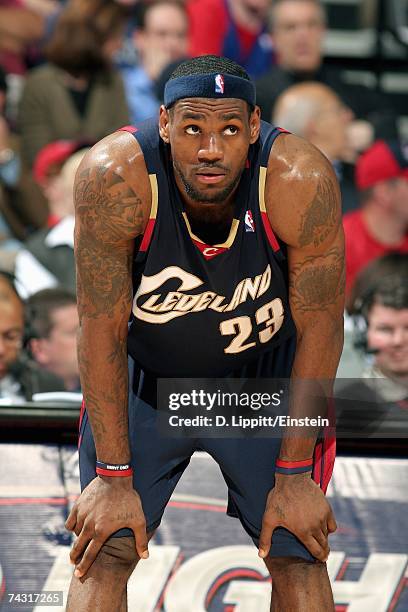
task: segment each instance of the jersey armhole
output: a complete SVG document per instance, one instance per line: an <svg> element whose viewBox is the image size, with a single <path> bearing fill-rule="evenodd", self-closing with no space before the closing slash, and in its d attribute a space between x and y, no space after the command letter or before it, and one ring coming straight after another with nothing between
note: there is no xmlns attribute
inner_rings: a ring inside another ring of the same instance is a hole
<svg viewBox="0 0 408 612"><path fill-rule="evenodd" d="M151 160L146 158L143 134L143 130L139 130L139 128L131 125L126 125L116 131L125 131L132 134L138 142L144 155L146 167L148 174L151 190L151 201L149 218L142 237L139 236L140 245L137 254L144 255L148 249L151 241L157 217L158 209L158 185L157 174L151 171Z"/></svg>
<svg viewBox="0 0 408 612"><path fill-rule="evenodd" d="M266 208L265 195L265 190L268 164L270 152L274 142L279 135L283 133L290 133L281 128L273 127L267 135L261 151L261 161L259 171L259 183L258 187L259 207L264 230L270 245L275 254L279 258L284 258L278 239L276 237L269 220Z"/></svg>

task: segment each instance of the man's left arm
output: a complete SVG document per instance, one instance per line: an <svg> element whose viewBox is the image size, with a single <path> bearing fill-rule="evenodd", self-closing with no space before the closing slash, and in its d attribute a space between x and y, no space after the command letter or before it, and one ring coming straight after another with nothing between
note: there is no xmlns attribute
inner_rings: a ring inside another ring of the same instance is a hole
<svg viewBox="0 0 408 612"><path fill-rule="evenodd" d="M297 344L292 373L289 411L291 417L327 417L328 400L331 393L331 382L335 377L343 345L344 277L344 240L341 219L341 205L338 184L331 165L314 147L291 135L282 135L275 144L266 186L266 207L274 231L287 245L290 307L297 331ZM313 482L309 471L291 475L276 473L274 487L268 497L259 547L262 558L268 554L273 530L278 526L283 526L296 535L317 559L325 561L329 553L328 534L336 529L333 513L320 487ZM307 460L312 457L320 427L286 428L282 442L279 459L290 462Z"/></svg>

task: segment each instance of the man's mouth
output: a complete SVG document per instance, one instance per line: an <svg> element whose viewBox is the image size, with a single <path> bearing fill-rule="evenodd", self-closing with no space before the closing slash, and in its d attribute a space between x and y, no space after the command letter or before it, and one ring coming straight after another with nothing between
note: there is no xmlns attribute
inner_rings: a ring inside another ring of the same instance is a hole
<svg viewBox="0 0 408 612"><path fill-rule="evenodd" d="M207 184L215 184L221 182L224 178L225 174L202 174L200 173L196 175L199 182Z"/></svg>
<svg viewBox="0 0 408 612"><path fill-rule="evenodd" d="M215 168L205 168L207 169L202 169L196 172L196 175L199 182L207 184L215 184L221 182L225 176L225 172L219 169Z"/></svg>

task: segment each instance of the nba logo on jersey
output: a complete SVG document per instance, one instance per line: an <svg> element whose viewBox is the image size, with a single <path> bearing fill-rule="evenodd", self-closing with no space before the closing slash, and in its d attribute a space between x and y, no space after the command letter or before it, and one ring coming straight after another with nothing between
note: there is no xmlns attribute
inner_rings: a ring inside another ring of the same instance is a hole
<svg viewBox="0 0 408 612"><path fill-rule="evenodd" d="M224 93L224 79L222 75L221 74L217 74L215 77L215 93L225 94Z"/></svg>
<svg viewBox="0 0 408 612"><path fill-rule="evenodd" d="M255 232L254 222L253 219L252 214L250 210L247 210L245 216L245 231L248 232Z"/></svg>

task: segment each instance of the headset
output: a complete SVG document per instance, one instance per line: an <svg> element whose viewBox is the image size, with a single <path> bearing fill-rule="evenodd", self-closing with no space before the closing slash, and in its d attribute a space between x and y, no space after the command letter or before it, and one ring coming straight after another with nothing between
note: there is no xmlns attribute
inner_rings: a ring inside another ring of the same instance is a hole
<svg viewBox="0 0 408 612"><path fill-rule="evenodd" d="M369 287L360 295L355 298L351 308L351 315L353 328L352 339L353 347L357 350L366 354L374 354L378 352L378 349L369 349L367 336L368 330L368 317L369 309L373 302L375 294L378 288L377 285Z"/></svg>

